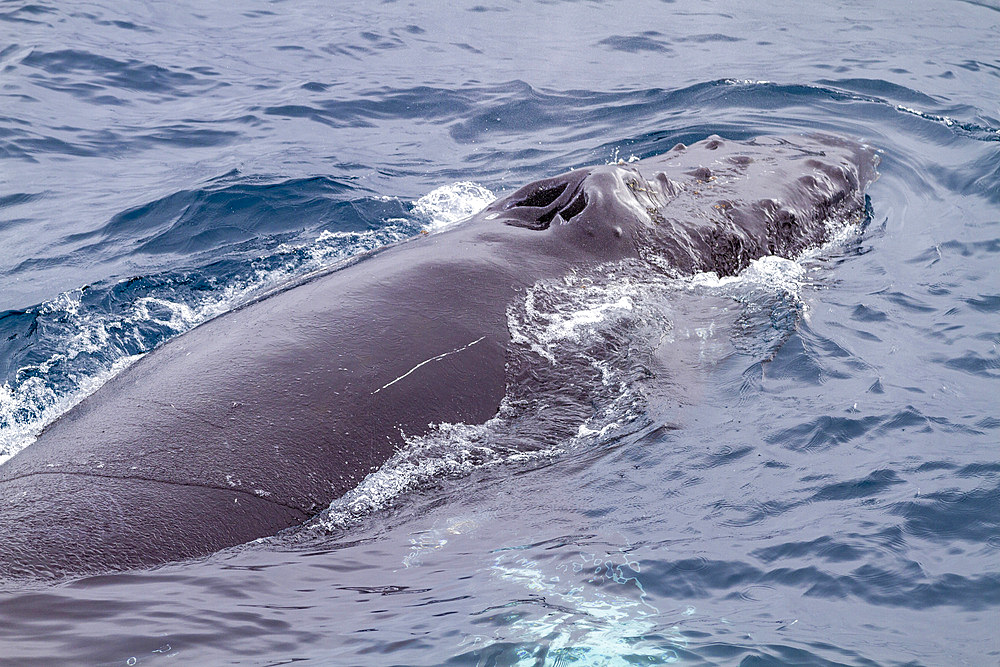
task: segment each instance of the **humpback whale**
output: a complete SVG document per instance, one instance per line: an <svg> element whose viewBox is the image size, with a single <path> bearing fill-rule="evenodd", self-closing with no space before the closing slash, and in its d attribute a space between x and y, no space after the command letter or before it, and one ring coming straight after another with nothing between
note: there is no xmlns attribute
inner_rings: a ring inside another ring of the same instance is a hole
<svg viewBox="0 0 1000 667"><path fill-rule="evenodd" d="M405 436L421 436L437 423L482 424L496 415L512 379L505 365L511 341L506 312L535 283L622 260L639 261L678 275L708 271L732 275L765 254L791 257L826 240L829 219L863 216L865 187L876 177L877 153L866 145L833 136L813 135L736 141L714 137L640 161L583 168L525 185L457 226L378 250L272 293L204 323L156 348L44 429L36 441L0 466L0 576L49 577L143 567L204 555L299 525L353 488L403 446Z"/></svg>

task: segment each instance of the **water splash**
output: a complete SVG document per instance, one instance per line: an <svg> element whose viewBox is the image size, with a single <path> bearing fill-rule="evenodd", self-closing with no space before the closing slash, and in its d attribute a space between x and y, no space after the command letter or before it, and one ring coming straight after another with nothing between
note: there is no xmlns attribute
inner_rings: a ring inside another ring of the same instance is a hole
<svg viewBox="0 0 1000 667"><path fill-rule="evenodd" d="M366 476L359 485L343 496L333 501L329 507L310 527L315 530L335 531L355 525L368 515L389 508L404 494L424 487L440 479L467 475L475 469L504 464L521 464L554 456L562 452L557 448L545 448L524 452L494 436L503 430L497 426L509 417L510 409L503 405L498 416L482 425L452 424L435 424L428 434L416 437L406 437L404 446L383 466Z"/></svg>
<svg viewBox="0 0 1000 667"><path fill-rule="evenodd" d="M461 181L435 189L417 200L411 210L418 220L424 221L428 232L439 232L476 214L496 199L495 194L481 185L467 181Z"/></svg>
<svg viewBox="0 0 1000 667"><path fill-rule="evenodd" d="M44 428L116 375L141 357L137 355L120 358L106 370L81 379L75 390L61 395L38 377L30 377L12 387L8 384L0 385L0 465L33 441Z"/></svg>

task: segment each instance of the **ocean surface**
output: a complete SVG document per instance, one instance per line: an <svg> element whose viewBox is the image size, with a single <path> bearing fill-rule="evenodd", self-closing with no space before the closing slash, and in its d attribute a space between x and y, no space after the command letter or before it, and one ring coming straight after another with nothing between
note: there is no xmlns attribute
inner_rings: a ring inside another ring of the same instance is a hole
<svg viewBox="0 0 1000 667"><path fill-rule="evenodd" d="M586 359L599 371L593 410L575 437L522 457L470 456L476 429L457 424L435 443L416 442L307 527L193 562L56 582L0 581L0 665L202 665L997 665L1000 650L1000 2L561 1L117 3L7 0L0 13L0 461L29 446L40 429L152 348L291 279L375 247L454 224L521 184L575 167L652 156L714 134L733 139L822 131L866 141L881 152L880 179L869 188L869 217L795 262L766 257L734 280L703 276L622 286L613 274L574 278L562 286L538 285L528 297L548 306L516 324L553 359Z"/></svg>

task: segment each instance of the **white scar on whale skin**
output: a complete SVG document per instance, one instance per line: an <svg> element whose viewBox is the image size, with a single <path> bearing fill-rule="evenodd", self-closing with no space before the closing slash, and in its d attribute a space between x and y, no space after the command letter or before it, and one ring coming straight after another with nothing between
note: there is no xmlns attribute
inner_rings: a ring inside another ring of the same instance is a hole
<svg viewBox="0 0 1000 667"><path fill-rule="evenodd" d="M444 358L445 357L461 352L482 341L486 336L484 335L462 347L443 353L419 363L407 372L372 392L371 395L374 395L408 376L424 365Z"/></svg>

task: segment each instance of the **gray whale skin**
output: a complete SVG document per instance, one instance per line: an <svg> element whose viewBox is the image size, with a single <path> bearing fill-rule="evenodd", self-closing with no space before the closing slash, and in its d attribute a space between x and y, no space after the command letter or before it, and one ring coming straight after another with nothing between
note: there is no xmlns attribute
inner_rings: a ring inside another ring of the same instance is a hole
<svg viewBox="0 0 1000 667"><path fill-rule="evenodd" d="M402 446L402 434L422 436L432 423L482 423L495 416L506 391L507 307L535 282L631 257L683 275L705 270L731 275L765 254L792 256L825 240L827 219L864 215L864 189L876 176L877 153L867 146L833 136L813 135L737 142L715 137L641 161L580 169L527 185L450 230L397 244L270 294L205 323L154 350L46 428L35 442L0 466L0 577L44 578L143 567L205 555L301 524L358 484Z"/></svg>

